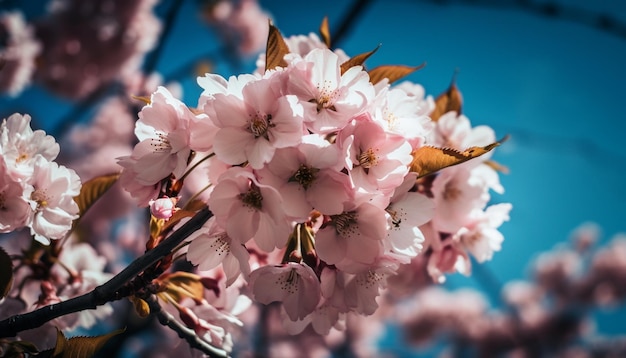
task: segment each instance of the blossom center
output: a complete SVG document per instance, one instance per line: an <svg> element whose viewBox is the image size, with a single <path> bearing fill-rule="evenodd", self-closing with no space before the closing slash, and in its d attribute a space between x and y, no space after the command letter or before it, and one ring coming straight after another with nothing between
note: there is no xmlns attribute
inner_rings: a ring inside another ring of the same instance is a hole
<svg viewBox="0 0 626 358"><path fill-rule="evenodd" d="M356 232L357 222L357 213L353 211L351 212L345 212L341 214L336 215L332 215L331 218L335 226L336 231L341 237L346 237Z"/></svg>
<svg viewBox="0 0 626 358"><path fill-rule="evenodd" d="M328 109L336 111L334 104L338 95L337 90L331 89L331 81L325 80L323 87L320 83L316 87L319 92L317 100L312 99L308 102L317 102L317 114L323 109Z"/></svg>
<svg viewBox="0 0 626 358"><path fill-rule="evenodd" d="M49 199L50 201L50 196L47 195L47 191L44 189L36 189L31 195L31 199L36 202L37 202L37 209L41 209L46 207L48 204Z"/></svg>
<svg viewBox="0 0 626 358"><path fill-rule="evenodd" d="M156 137L151 138L151 142L150 144L153 148L153 152L156 153L170 152L172 148L168 137L167 134L159 131L155 132Z"/></svg>
<svg viewBox="0 0 626 358"><path fill-rule="evenodd" d="M397 122L397 118L395 114L387 108L385 108L383 112L383 115L388 125L388 128L392 128L391 129L395 128L396 122Z"/></svg>
<svg viewBox="0 0 626 358"><path fill-rule="evenodd" d="M26 153L20 153L20 155L15 159L16 163L20 163L27 160L29 157L30 156Z"/></svg>
<svg viewBox="0 0 626 358"><path fill-rule="evenodd" d="M450 182L447 182L445 186L442 195L444 200L456 200L461 194L461 190L454 186L454 184Z"/></svg>
<svg viewBox="0 0 626 358"><path fill-rule="evenodd" d="M399 229L402 222L402 217L403 213L401 208L401 212L399 212L390 208L389 207L386 211L390 214L392 223L392 229Z"/></svg>
<svg viewBox="0 0 626 358"><path fill-rule="evenodd" d="M226 239L227 234L223 233L216 237L216 239L210 246L211 249L215 250L215 252L220 256L226 255L231 252L229 243Z"/></svg>
<svg viewBox="0 0 626 358"><path fill-rule="evenodd" d="M251 187L247 192L239 194L239 199L248 207L259 210L262 208L262 204L263 198L259 190L255 187Z"/></svg>
<svg viewBox="0 0 626 358"><path fill-rule="evenodd" d="M298 182L306 191L310 187L312 183L316 180L317 174L320 170L320 169L307 166L305 164L301 164L298 170L289 178L289 182Z"/></svg>
<svg viewBox="0 0 626 358"><path fill-rule="evenodd" d="M290 294L295 294L298 290L298 286L299 276L294 268L288 272L279 276L276 282L276 284L280 287L282 291L285 291Z"/></svg>
<svg viewBox="0 0 626 358"><path fill-rule="evenodd" d="M376 153L377 150L371 149L373 148L368 148L367 150L360 153L357 157L360 166L367 170L377 165L379 159L377 154Z"/></svg>
<svg viewBox="0 0 626 358"><path fill-rule="evenodd" d="M272 118L271 114L264 115L260 113L257 113L251 117L249 124L249 130L256 138L263 137L268 139L267 133L270 128L276 126L271 122Z"/></svg>
<svg viewBox="0 0 626 358"><path fill-rule="evenodd" d="M369 270L366 275L360 275L356 277L357 283L363 287L368 289L375 288L379 287L379 283L384 279L384 276L374 271Z"/></svg>

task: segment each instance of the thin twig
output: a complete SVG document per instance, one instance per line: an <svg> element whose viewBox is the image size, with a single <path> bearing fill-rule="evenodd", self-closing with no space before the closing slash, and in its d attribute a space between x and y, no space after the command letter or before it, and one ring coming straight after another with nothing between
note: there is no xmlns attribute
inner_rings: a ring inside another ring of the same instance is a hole
<svg viewBox="0 0 626 358"><path fill-rule="evenodd" d="M170 328L176 332L180 338L185 339L191 347L199 350L210 357L229 357L228 353L224 350L213 346L209 344L198 336L195 331L185 326L174 318L171 314L163 310L155 296L156 295L150 295L142 298L148 303L151 314L155 314L161 324Z"/></svg>
<svg viewBox="0 0 626 358"><path fill-rule="evenodd" d="M104 284L85 294L56 304L49 305L28 313L15 315L0 321L0 337L11 337L22 331L39 327L52 319L72 313L90 309L94 309L103 304L123 298L119 291L123 288L125 284L167 255L184 240L203 225L213 215L206 207L197 213L189 221L154 248L135 260L119 273Z"/></svg>

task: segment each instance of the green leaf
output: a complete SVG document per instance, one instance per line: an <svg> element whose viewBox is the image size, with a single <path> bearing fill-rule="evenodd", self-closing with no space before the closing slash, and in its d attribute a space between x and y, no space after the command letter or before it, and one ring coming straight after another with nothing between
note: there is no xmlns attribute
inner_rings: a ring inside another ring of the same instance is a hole
<svg viewBox="0 0 626 358"><path fill-rule="evenodd" d="M269 21L269 31L267 43L266 54L266 62L265 71L273 69L277 67L287 67L287 64L283 57L290 52L289 48L285 42L283 37L279 30Z"/></svg>
<svg viewBox="0 0 626 358"><path fill-rule="evenodd" d="M105 335L89 337L81 336L67 339L61 331L57 327L57 336L56 345L52 354L52 358L88 358L94 356L106 343L109 339L123 332L123 329L117 330Z"/></svg>
<svg viewBox="0 0 626 358"><path fill-rule="evenodd" d="M425 63L418 66L392 65L384 65L374 68L368 72L370 77L370 83L375 84L386 78L388 79L390 84L412 73L425 67Z"/></svg>
<svg viewBox="0 0 626 358"><path fill-rule="evenodd" d="M347 70L355 66L362 66L364 62L380 48L380 44L378 47L371 51L364 53L362 53L353 57L341 64L340 69L341 67L341 74L345 73Z"/></svg>
<svg viewBox="0 0 626 358"><path fill-rule="evenodd" d="M11 288L13 280L13 266L12 261L10 257L6 251L0 246L0 287L1 299L7 296Z"/></svg>
<svg viewBox="0 0 626 358"><path fill-rule="evenodd" d="M119 178L120 174L118 173L114 173L95 177L82 184L81 190L78 196L74 197L75 202L79 205L79 216L82 217L85 213Z"/></svg>
<svg viewBox="0 0 626 358"><path fill-rule="evenodd" d="M447 167L459 164L487 153L507 140L508 135L501 140L483 147L474 146L462 151L450 148L440 148L429 146L424 146L412 152L413 160L410 166L410 171L418 173L418 178L431 174Z"/></svg>

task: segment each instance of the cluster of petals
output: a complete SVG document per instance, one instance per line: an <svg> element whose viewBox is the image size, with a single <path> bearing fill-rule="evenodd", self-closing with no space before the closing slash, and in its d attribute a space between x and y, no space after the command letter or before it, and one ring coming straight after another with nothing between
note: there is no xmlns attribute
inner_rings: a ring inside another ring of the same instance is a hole
<svg viewBox="0 0 626 358"><path fill-rule="evenodd" d="M486 126L473 128L467 118L450 111L434 123L428 116L435 109L432 97L426 97L423 88L408 81L392 88L386 80L373 84L363 66L341 67L348 57L340 50L331 51L314 35L285 39L291 52L284 57L284 66L263 70L265 59L261 55L257 72L226 78L213 73L197 78L202 91L194 112L160 88L139 115L136 132L139 142L130 156L121 159L123 184L145 206L151 203L153 214L169 216L171 203L156 197L165 178L178 178L189 169L192 155L210 152L207 203L215 217L191 237L187 258L205 271L222 265L228 286L240 277L249 282L252 297L260 303L282 302L284 323L290 332L298 332L310 324L321 334L342 323L348 313L372 315L377 307L376 299L389 277L421 254L428 255L428 272L439 282L447 272L469 272L469 253L481 261L488 260L500 247L503 239L497 228L509 218L510 204L488 206L490 191L503 192L497 173L485 163L489 156L442 170L433 176L427 190L420 190L416 182L418 174L410 171L414 151L426 145L461 149L495 142L493 131Z"/></svg>
<svg viewBox="0 0 626 358"><path fill-rule="evenodd" d="M77 218L79 209L74 199L80 192L81 185L80 178L73 170L58 164L54 161L59 153L59 146L54 139L41 130L33 131L30 125L30 116L16 113L4 120L0 126L0 201L0 232L9 232L27 226L36 240L44 244L49 244L51 240L59 239L65 236L72 226L73 220Z"/></svg>

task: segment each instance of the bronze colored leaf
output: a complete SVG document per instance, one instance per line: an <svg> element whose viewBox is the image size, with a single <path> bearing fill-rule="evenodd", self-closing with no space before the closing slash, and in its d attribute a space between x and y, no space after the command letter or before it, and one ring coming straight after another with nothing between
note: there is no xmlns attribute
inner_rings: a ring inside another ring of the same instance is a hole
<svg viewBox="0 0 626 358"><path fill-rule="evenodd" d="M266 55L266 64L265 69L266 71L278 67L286 67L287 65L286 61L284 60L284 56L290 52L289 48L285 42L283 37L279 30L274 26L270 19L269 24L269 33L267 42Z"/></svg>
<svg viewBox="0 0 626 358"><path fill-rule="evenodd" d="M323 19L319 29L320 37L321 37L323 41L330 50L331 47L331 39L329 27L328 18L326 15Z"/></svg>
<svg viewBox="0 0 626 358"><path fill-rule="evenodd" d="M455 111L459 115L461 114L462 106L462 97L461 93L458 89L454 80L453 80L448 89L443 93L438 96L435 102L435 108L430 116L432 120L436 122L442 115L446 113L451 111Z"/></svg>
<svg viewBox="0 0 626 358"><path fill-rule="evenodd" d="M149 316L150 312L150 308L148 303L144 300L140 298L133 295L128 297L131 302L132 302L136 312L142 318Z"/></svg>
<svg viewBox="0 0 626 358"><path fill-rule="evenodd" d="M509 168L493 160L488 160L484 163L496 171L500 172L504 174L509 174Z"/></svg>
<svg viewBox="0 0 626 358"><path fill-rule="evenodd" d="M370 81L372 84L376 84L385 78L388 79L390 84L418 70L422 69L426 65L424 63L416 67L401 65L385 65L379 66L369 71Z"/></svg>
<svg viewBox="0 0 626 358"><path fill-rule="evenodd" d="M444 168L459 164L487 153L507 140L508 135L501 140L483 147L470 147L464 151L460 151L450 148L440 148L429 146L425 146L418 149L413 152L413 160L410 165L410 171L418 173L418 178L434 173Z"/></svg>
<svg viewBox="0 0 626 358"><path fill-rule="evenodd" d="M75 202L79 205L79 215L82 217L85 213L119 178L120 174L118 173L114 173L96 177L82 184L81 190L78 196L74 197Z"/></svg>
<svg viewBox="0 0 626 358"><path fill-rule="evenodd" d="M371 51L357 55L353 57L341 64L340 69L341 67L341 74L345 73L347 70L355 66L362 66L364 62L380 48L380 45Z"/></svg>
<svg viewBox="0 0 626 358"><path fill-rule="evenodd" d="M162 278L162 287L165 287L164 292L177 303L180 303L186 297L191 298L196 302L201 302L204 297L204 287L202 283L202 278L198 275L192 273L181 271L177 271ZM164 295L157 294L161 297ZM165 297L166 301L169 298Z"/></svg>
<svg viewBox="0 0 626 358"><path fill-rule="evenodd" d="M52 354L52 358L86 358L93 357L106 343L109 339L123 332L125 330L117 330L105 335L89 337L81 336L67 339L61 331L57 327L57 336L56 345Z"/></svg>
<svg viewBox="0 0 626 358"><path fill-rule="evenodd" d="M10 257L6 251L0 246L0 292L1 294L0 299L1 299L7 296L11 288L13 280L13 265Z"/></svg>
<svg viewBox="0 0 626 358"><path fill-rule="evenodd" d="M136 100L143 102L146 105L150 105L151 103L151 98L147 96L141 96L131 95L131 99L132 97L135 101Z"/></svg>

